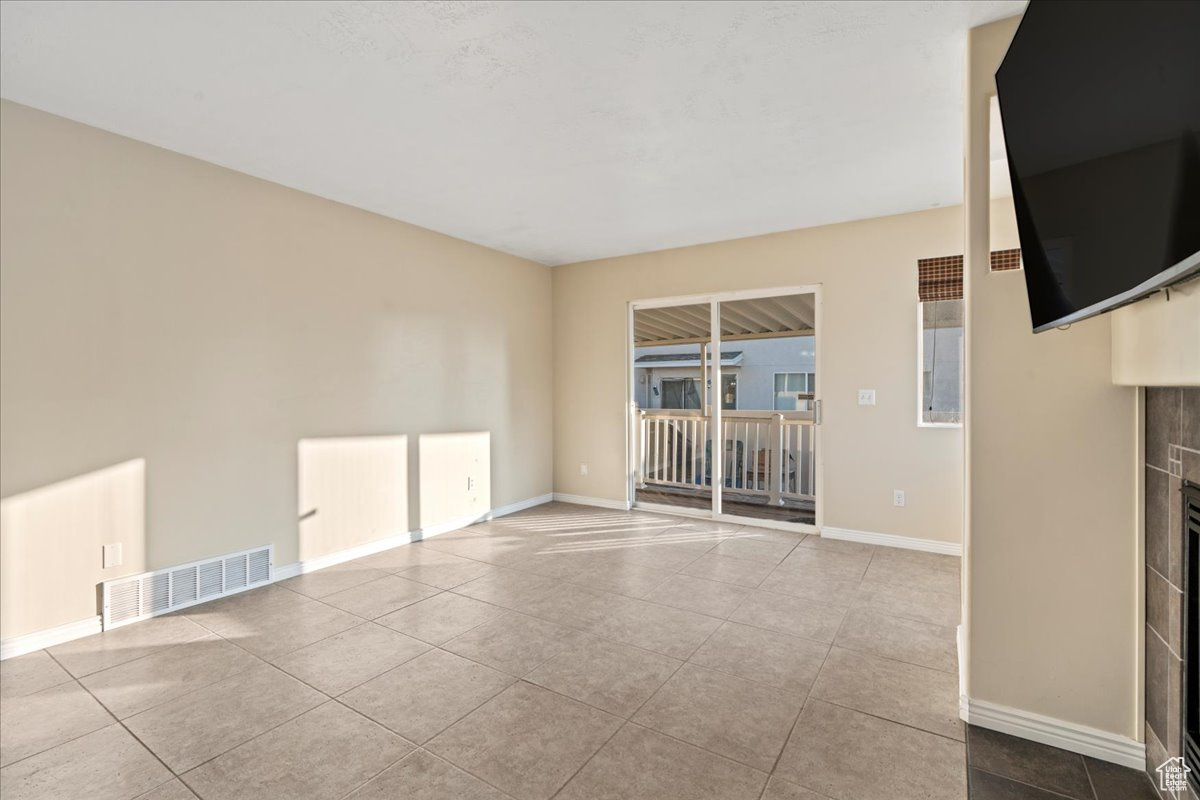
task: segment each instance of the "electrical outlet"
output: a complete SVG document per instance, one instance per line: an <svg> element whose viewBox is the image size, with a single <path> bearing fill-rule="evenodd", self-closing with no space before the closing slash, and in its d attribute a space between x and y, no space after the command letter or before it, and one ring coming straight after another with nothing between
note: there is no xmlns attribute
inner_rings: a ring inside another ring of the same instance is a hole
<svg viewBox="0 0 1200 800"><path fill-rule="evenodd" d="M893 505L897 507L904 507L906 504L906 496L904 490L896 489L894 493Z"/></svg>
<svg viewBox="0 0 1200 800"><path fill-rule="evenodd" d="M873 406L876 404L875 391L874 389L858 389L858 405L863 406Z"/></svg>
<svg viewBox="0 0 1200 800"><path fill-rule="evenodd" d="M106 569L114 567L121 566L123 562L123 550L121 542L103 545L103 568Z"/></svg>
<svg viewBox="0 0 1200 800"><path fill-rule="evenodd" d="M581 476L586 476L589 474L588 467L587 463L581 463L579 467L579 472Z"/></svg>

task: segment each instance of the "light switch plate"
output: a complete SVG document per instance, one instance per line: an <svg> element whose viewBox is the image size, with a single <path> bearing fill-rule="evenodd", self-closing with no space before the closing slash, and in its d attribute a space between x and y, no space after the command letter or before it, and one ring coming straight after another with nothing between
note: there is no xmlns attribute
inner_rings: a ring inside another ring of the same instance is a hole
<svg viewBox="0 0 1200 800"><path fill-rule="evenodd" d="M106 569L114 567L121 566L123 562L123 550L121 542L103 545L103 568Z"/></svg>
<svg viewBox="0 0 1200 800"><path fill-rule="evenodd" d="M873 406L876 404L875 393L875 389L858 389L858 404L861 406Z"/></svg>

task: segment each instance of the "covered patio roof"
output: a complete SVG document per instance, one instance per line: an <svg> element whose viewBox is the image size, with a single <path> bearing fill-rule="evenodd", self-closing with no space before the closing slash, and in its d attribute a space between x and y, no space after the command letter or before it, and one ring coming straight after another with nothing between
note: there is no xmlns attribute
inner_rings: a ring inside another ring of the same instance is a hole
<svg viewBox="0 0 1200 800"><path fill-rule="evenodd" d="M721 302L721 341L738 341L786 336L809 336L814 334L814 311L813 294L798 294ZM711 340L709 309L707 305L688 305L634 310L634 340L637 345L697 344Z"/></svg>

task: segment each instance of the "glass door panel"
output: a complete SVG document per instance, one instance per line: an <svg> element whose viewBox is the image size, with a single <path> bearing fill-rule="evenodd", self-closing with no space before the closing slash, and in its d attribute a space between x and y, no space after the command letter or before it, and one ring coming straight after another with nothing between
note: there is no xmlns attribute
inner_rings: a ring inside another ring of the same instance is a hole
<svg viewBox="0 0 1200 800"><path fill-rule="evenodd" d="M817 452L820 409L817 358L817 297L815 291L747 297L744 293L676 304L660 300L632 306L632 410L634 504L646 507L669 507L781 526L815 524L817 495ZM713 336L713 320L720 320L720 330Z"/></svg>
<svg viewBox="0 0 1200 800"><path fill-rule="evenodd" d="M721 301L720 306L722 366L722 380L732 376L738 387L736 406L722 408L721 434L731 467L724 481L721 513L751 520L814 524L816 507L815 485L817 384L815 294L807 293Z"/></svg>
<svg viewBox="0 0 1200 800"><path fill-rule="evenodd" d="M710 437L712 418L711 308L708 303L633 309L633 423L637 466L635 503L669 506L710 513L713 465Z"/></svg>

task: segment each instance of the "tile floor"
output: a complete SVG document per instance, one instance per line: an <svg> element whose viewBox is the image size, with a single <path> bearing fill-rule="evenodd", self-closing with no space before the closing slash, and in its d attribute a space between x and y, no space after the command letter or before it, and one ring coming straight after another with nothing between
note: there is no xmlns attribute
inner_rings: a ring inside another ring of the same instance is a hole
<svg viewBox="0 0 1200 800"><path fill-rule="evenodd" d="M970 800L1133 800L1158 800L1159 796L1146 772L1122 767L1055 748L969 725L968 734L968 751Z"/></svg>
<svg viewBox="0 0 1200 800"><path fill-rule="evenodd" d="M967 794L966 734L957 717L955 630L959 611L958 559L683 518L550 505L1 663L0 794L6 800L29 798L290 798L658 799L858 800L865 798L960 800ZM976 760L972 775L1008 776Z"/></svg>

